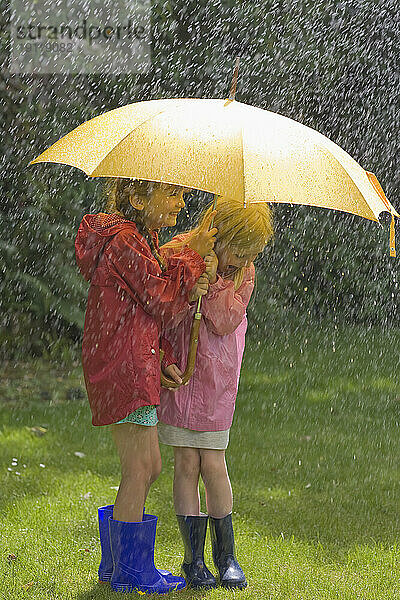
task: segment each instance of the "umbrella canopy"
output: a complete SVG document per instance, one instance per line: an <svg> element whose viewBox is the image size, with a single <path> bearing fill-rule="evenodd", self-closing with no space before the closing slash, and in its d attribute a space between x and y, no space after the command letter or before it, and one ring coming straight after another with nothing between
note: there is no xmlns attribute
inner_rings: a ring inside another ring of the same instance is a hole
<svg viewBox="0 0 400 600"><path fill-rule="evenodd" d="M255 202L269 202L303 204L345 211L377 222L381 212L386 211L392 215L390 242L391 255L395 257L394 238L394 216L400 217L387 199L375 175L367 172L346 152L320 133L284 116L234 101L238 69L237 63L229 99L167 99L138 102L107 112L84 123L62 138L30 163L50 162L67 164L79 168L91 177L126 177L168 183L201 190L242 201L244 205ZM188 381L194 368L200 319L200 297L192 330L188 365L182 380ZM178 387L174 382L164 377L161 382L168 387Z"/></svg>
<svg viewBox="0 0 400 600"><path fill-rule="evenodd" d="M135 103L107 112L84 123L62 138L30 163L51 162L67 164L82 169L88 176L129 177L182 185L241 200L245 204L253 202L270 202L303 204L345 211L376 221L383 210L399 216L362 167L340 147L318 132L284 116L232 100L184 98L146 101Z"/></svg>

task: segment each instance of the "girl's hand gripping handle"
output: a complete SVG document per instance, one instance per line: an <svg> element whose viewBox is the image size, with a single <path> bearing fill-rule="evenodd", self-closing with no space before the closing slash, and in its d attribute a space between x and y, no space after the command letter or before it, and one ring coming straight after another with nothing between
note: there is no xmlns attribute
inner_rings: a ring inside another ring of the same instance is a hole
<svg viewBox="0 0 400 600"><path fill-rule="evenodd" d="M213 249L215 242L215 236L218 231L217 227L209 229L212 221L217 211L212 211L204 221L199 229L196 234L192 236L188 244L188 246L199 254L203 259Z"/></svg>
<svg viewBox="0 0 400 600"><path fill-rule="evenodd" d="M193 372L196 358L198 341L198 337L201 319L201 313L196 313L193 321L190 335L189 346L186 369L181 378L183 386L188 383ZM178 388L179 384L171 378L167 377L161 371L161 385L169 389Z"/></svg>
<svg viewBox="0 0 400 600"><path fill-rule="evenodd" d="M188 295L188 299L190 303L191 303L197 300L202 296L208 293L209 283L209 279L206 273L203 273L198 280L191 290Z"/></svg>
<svg viewBox="0 0 400 600"><path fill-rule="evenodd" d="M214 284L217 278L218 258L214 250L211 250L209 254L205 258L206 270L206 274L208 277L210 284Z"/></svg>
<svg viewBox="0 0 400 600"><path fill-rule="evenodd" d="M173 388L173 387L167 389L175 389L182 384L182 380L181 377L183 373L181 371L176 364L171 364L162 371L167 377L172 379L177 385L178 386Z"/></svg>

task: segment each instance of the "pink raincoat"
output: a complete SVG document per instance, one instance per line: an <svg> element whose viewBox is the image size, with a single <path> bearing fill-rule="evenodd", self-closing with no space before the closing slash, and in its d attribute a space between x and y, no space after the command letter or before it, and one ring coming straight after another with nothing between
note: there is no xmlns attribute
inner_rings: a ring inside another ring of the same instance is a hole
<svg viewBox="0 0 400 600"><path fill-rule="evenodd" d="M216 284L210 285L208 294L203 296L201 308L203 316L200 326L198 349L194 372L188 384L174 392L161 388L160 406L157 408L160 421L175 426L200 431L220 431L229 429L232 424L247 326L246 309L254 287L255 268L252 263L246 271L241 285L235 292L234 281L217 276ZM175 315L172 329L170 323L163 333L172 346L181 370L185 368L191 327L197 302L189 308ZM162 250L166 257L175 251L170 249Z"/></svg>

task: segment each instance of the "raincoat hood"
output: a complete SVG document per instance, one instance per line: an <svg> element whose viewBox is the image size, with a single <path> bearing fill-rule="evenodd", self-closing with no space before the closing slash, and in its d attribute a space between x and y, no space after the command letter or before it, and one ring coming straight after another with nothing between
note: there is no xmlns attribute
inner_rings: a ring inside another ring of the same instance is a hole
<svg viewBox="0 0 400 600"><path fill-rule="evenodd" d="M115 214L98 213L85 215L79 227L75 242L75 250L77 263L81 273L87 281L91 281L105 247L110 240L118 233L124 230L128 229L133 232L137 233L137 229L135 223Z"/></svg>

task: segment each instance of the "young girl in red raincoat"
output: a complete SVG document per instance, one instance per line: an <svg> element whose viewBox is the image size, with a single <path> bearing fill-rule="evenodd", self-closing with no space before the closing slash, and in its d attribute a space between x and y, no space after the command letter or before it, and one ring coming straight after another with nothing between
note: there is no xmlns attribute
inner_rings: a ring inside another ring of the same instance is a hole
<svg viewBox="0 0 400 600"><path fill-rule="evenodd" d="M215 251L205 258L210 283L208 293L203 297L201 309L203 316L200 326L195 370L188 384L173 392L162 389L161 404L158 410L160 422L158 430L160 441L174 447L175 466L174 485L174 503L185 552L182 570L188 584L197 588L215 587L217 581L204 563L204 544L208 520L210 524L214 563L218 571L221 585L227 588L242 588L246 586L246 578L235 556L234 537L232 522L232 491L225 461L225 454L234 411L247 325L246 309L254 287L255 270L253 260L273 235L272 217L268 204L253 204L244 209L241 202L218 197L214 222L217 229ZM195 305L185 308L174 317L173 327L165 328L165 335L174 347L181 367L185 366ZM198 228L191 232L179 235L160 249L164 256L170 256L190 242L191 236L197 232ZM201 514L198 484L200 474L205 485L208 516ZM190 300L196 300L201 290L195 286L191 293ZM200 228L207 222L212 211L211 206L201 221Z"/></svg>
<svg viewBox="0 0 400 600"><path fill-rule="evenodd" d="M82 274L90 283L85 321L82 352L83 371L92 414L92 425L111 425L111 432L120 458L122 478L114 506L99 508L99 519L102 559L99 570L100 581L110 581L114 591L166 592L184 586L184 580L154 567L154 546L157 517L143 514L145 500L151 484L158 477L161 467L156 425L160 391L160 371L159 348L164 350L162 370L177 382L181 382L171 347L160 335L161 319L167 324L176 313L189 308L188 294L205 269L204 256L213 249L215 229L207 230L211 218L185 248L173 254L164 262L159 253L157 231L162 226L175 226L178 213L184 206L182 187L127 179L115 179L109 193L108 213L85 215L80 225L75 244L77 261Z"/></svg>

